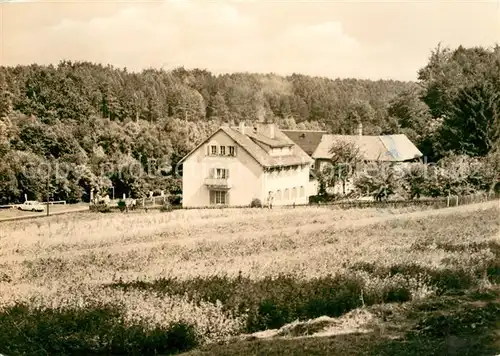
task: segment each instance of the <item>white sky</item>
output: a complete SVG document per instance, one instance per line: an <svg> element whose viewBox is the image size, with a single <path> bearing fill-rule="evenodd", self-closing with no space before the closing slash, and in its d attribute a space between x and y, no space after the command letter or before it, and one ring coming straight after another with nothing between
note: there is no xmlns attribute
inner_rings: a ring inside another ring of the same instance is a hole
<svg viewBox="0 0 500 356"><path fill-rule="evenodd" d="M488 1L316 1L198 1L192 0L156 1L88 1L82 2L12 1L0 3L1 27L0 61L2 65L58 63L62 59L94 61L135 70L152 67L169 69L178 66L205 68L215 73L242 71L286 74L299 73L332 77L415 80L417 70L426 64L430 52L440 41L447 46L492 46L500 41L500 0Z"/></svg>

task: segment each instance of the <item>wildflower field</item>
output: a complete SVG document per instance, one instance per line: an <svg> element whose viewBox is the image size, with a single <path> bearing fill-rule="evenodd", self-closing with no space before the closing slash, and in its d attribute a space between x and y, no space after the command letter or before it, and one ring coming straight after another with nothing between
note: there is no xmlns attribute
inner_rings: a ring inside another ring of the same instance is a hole
<svg viewBox="0 0 500 356"><path fill-rule="evenodd" d="M378 209L374 208L343 210L330 207L298 207L294 209L233 209L135 213L82 213L0 224L0 352L9 355L164 355L183 352L193 355L269 354L274 355L492 355L500 353L500 240L499 201L445 209L419 208Z"/></svg>

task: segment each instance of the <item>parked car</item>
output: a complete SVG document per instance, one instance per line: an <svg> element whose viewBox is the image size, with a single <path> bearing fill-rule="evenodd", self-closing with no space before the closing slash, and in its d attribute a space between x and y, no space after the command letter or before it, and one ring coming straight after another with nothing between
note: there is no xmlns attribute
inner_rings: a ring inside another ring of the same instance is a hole
<svg viewBox="0 0 500 356"><path fill-rule="evenodd" d="M18 209L24 211L42 212L45 210L45 206L37 201L26 201L22 204L18 205Z"/></svg>

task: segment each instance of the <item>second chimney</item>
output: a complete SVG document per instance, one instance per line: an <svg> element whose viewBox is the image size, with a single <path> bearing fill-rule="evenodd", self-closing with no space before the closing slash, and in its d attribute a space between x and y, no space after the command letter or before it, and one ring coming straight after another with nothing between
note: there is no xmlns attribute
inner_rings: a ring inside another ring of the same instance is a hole
<svg viewBox="0 0 500 356"><path fill-rule="evenodd" d="M244 135L245 133L245 123L244 121L240 121L239 125L239 129L240 133Z"/></svg>

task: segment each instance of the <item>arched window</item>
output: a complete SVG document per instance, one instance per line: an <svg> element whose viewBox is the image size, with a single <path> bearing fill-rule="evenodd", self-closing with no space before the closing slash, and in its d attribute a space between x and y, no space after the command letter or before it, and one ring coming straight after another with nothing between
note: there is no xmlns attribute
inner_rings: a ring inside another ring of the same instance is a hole
<svg viewBox="0 0 500 356"><path fill-rule="evenodd" d="M282 199L282 194L281 190L277 190L276 196L276 200L278 201Z"/></svg>
<svg viewBox="0 0 500 356"><path fill-rule="evenodd" d="M287 187L284 191L284 195L283 199L285 200L289 200L290 199L289 194L289 190Z"/></svg>

